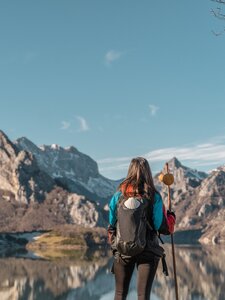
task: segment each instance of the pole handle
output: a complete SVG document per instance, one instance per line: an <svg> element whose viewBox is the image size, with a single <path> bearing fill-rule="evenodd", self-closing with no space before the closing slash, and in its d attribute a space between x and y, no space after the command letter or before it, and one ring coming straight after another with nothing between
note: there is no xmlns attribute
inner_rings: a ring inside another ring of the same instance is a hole
<svg viewBox="0 0 225 300"><path fill-rule="evenodd" d="M168 208L171 212L171 200L170 191L170 187L168 184ZM168 161L166 164L166 168L167 174L170 174Z"/></svg>

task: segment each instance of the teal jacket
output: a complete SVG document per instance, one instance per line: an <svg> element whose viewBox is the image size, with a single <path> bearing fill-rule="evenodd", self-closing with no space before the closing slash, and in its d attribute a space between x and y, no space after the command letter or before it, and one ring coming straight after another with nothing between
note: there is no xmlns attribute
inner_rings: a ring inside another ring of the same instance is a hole
<svg viewBox="0 0 225 300"><path fill-rule="evenodd" d="M166 212L165 207L163 203L161 195L157 192L154 196L153 208L152 213L152 223L154 227L155 230L161 232L159 233L168 234L173 233L175 221L175 218ZM117 191L113 196L109 204L109 223L110 227L114 227L116 226L117 218L117 204L121 195L122 195L121 191Z"/></svg>

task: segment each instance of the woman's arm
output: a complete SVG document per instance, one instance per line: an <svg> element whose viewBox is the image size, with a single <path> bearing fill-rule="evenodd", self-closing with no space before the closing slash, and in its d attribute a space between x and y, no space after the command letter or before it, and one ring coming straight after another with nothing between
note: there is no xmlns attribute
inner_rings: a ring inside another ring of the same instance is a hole
<svg viewBox="0 0 225 300"><path fill-rule="evenodd" d="M115 193L111 199L110 203L109 204L109 223L111 226L115 226L116 225L117 217L117 204L119 199L121 195L121 192L119 191Z"/></svg>
<svg viewBox="0 0 225 300"><path fill-rule="evenodd" d="M116 229L117 215L117 204L121 195L121 192L119 191L115 193L111 199L109 205L109 225L107 230L108 232L108 240L111 245L111 243L113 234L114 236L115 234Z"/></svg>
<svg viewBox="0 0 225 300"><path fill-rule="evenodd" d="M159 193L155 193L153 209L153 223L155 228L159 233L167 235L171 234L174 232L174 228L176 217L174 213L169 211L168 210L167 213L164 205L160 194Z"/></svg>

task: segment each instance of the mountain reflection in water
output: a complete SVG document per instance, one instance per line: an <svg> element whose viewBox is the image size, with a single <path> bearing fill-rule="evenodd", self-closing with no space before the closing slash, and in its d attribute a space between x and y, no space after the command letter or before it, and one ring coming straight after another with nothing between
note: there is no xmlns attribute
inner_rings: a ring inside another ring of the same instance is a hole
<svg viewBox="0 0 225 300"><path fill-rule="evenodd" d="M94 252L84 256L84 253L76 252L76 254L70 257L57 258L53 260L37 259L33 260L25 258L0 258L0 299L3 300L73 300L112 300L114 293L114 277L110 272L112 260L108 254L99 252ZM211 248L189 247L180 247L176 246L177 270L180 300L225 300L225 249L215 247ZM170 277L166 278L162 272L162 267L160 263L154 283L151 300L175 300L173 280L172 261L170 245L166 245L166 251ZM136 294L136 273L134 273L130 287L130 292L128 300L132 300L137 299Z"/></svg>

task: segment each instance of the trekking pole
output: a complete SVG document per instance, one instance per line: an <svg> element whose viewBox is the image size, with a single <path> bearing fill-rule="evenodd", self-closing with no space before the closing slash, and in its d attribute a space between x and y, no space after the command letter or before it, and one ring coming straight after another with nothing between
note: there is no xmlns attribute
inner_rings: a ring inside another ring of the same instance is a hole
<svg viewBox="0 0 225 300"><path fill-rule="evenodd" d="M171 193L170 186L172 183L173 185L174 179L173 175L169 172L169 166L167 162L166 165L166 172L167 172L163 177L163 183L167 185L168 189L168 208L170 212L172 207L171 202L171 198L170 191ZM171 236L172 254L173 258L173 266L174 274L175 288L176 300L179 300L178 293L177 275L176 270L175 250L174 244L173 233L169 236Z"/></svg>

